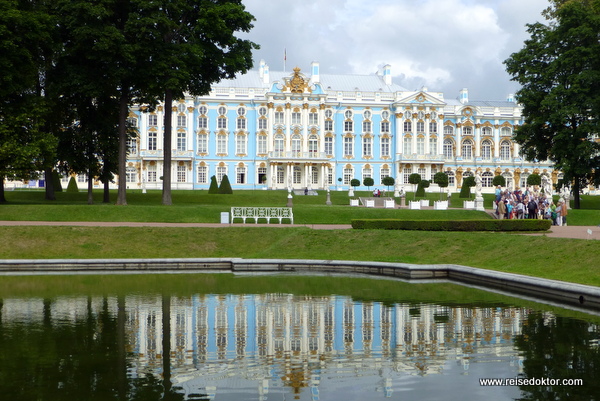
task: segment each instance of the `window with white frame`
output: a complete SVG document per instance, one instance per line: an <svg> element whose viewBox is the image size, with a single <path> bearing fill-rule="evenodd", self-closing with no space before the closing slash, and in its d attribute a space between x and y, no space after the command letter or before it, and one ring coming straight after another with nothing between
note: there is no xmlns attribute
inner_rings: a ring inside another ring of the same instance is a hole
<svg viewBox="0 0 600 401"><path fill-rule="evenodd" d="M326 136L324 139L324 146L325 154L328 156L333 156L333 137L331 136Z"/></svg>
<svg viewBox="0 0 600 401"><path fill-rule="evenodd" d="M353 153L354 138L350 136L346 136L345 138L344 136L344 156L349 156L347 157L353 156L354 152Z"/></svg>
<svg viewBox="0 0 600 401"><path fill-rule="evenodd" d="M438 141L436 136L430 136L429 141L429 153L432 155L437 155L438 153L438 148L437 150L438 145Z"/></svg>
<svg viewBox="0 0 600 401"><path fill-rule="evenodd" d="M293 184L300 184L302 183L301 178L301 173L302 171L300 166L294 166L293 169Z"/></svg>
<svg viewBox="0 0 600 401"><path fill-rule="evenodd" d="M507 127L502 127L501 130L501 136L510 136L512 135L512 131L511 128Z"/></svg>
<svg viewBox="0 0 600 401"><path fill-rule="evenodd" d="M134 167L127 167L126 170L126 182L129 183L133 183L137 182L137 169ZM79 175L85 179L87 177L84 175ZM84 181L87 182L87 180Z"/></svg>
<svg viewBox="0 0 600 401"><path fill-rule="evenodd" d="M197 182L201 184L207 184L208 182L208 167L206 166L198 166L197 171Z"/></svg>
<svg viewBox="0 0 600 401"><path fill-rule="evenodd" d="M266 117L260 117L258 121L258 129L261 130L266 130L267 128L267 121Z"/></svg>
<svg viewBox="0 0 600 401"><path fill-rule="evenodd" d="M177 118L177 126L180 127L186 127L187 123L187 119L186 115L178 115Z"/></svg>
<svg viewBox="0 0 600 401"><path fill-rule="evenodd" d="M463 141L462 146L462 154L463 158L468 160L473 158L473 142L469 139Z"/></svg>
<svg viewBox="0 0 600 401"><path fill-rule="evenodd" d="M318 114L315 110L311 110L309 114L309 125L313 126L317 126L319 123Z"/></svg>
<svg viewBox="0 0 600 401"><path fill-rule="evenodd" d="M222 105L218 107L218 114L223 116L226 115L227 111L227 108L223 105Z"/></svg>
<svg viewBox="0 0 600 401"><path fill-rule="evenodd" d="M318 167L314 166L312 166L311 169L311 183L314 185L318 184L318 178L319 174L318 173Z"/></svg>
<svg viewBox="0 0 600 401"><path fill-rule="evenodd" d="M201 105L200 107L199 105L198 111L199 115L207 115L208 110L206 105Z"/></svg>
<svg viewBox="0 0 600 401"><path fill-rule="evenodd" d="M368 136L364 136L362 139L362 143L363 157L371 157L372 155L372 137Z"/></svg>
<svg viewBox="0 0 600 401"><path fill-rule="evenodd" d="M509 172L506 172L502 173L502 175L505 179L507 189L508 188L513 188L513 177L511 173Z"/></svg>
<svg viewBox="0 0 600 401"><path fill-rule="evenodd" d="M299 125L302 123L301 120L301 113L298 111L296 110L291 113L292 124L295 125Z"/></svg>
<svg viewBox="0 0 600 401"><path fill-rule="evenodd" d="M483 127L482 130L482 135L485 136L492 136L492 131L491 127Z"/></svg>
<svg viewBox="0 0 600 401"><path fill-rule="evenodd" d="M246 128L246 118L244 117L238 117L237 120L237 124L236 126L237 130L245 130Z"/></svg>
<svg viewBox="0 0 600 401"><path fill-rule="evenodd" d="M228 137L226 134L222 133L221 134L217 134L217 151L216 153L220 155L225 155L227 154L228 142Z"/></svg>
<svg viewBox="0 0 600 401"><path fill-rule="evenodd" d="M412 137L410 136L405 136L403 139L403 154L408 155L412 154Z"/></svg>
<svg viewBox="0 0 600 401"><path fill-rule="evenodd" d="M285 123L284 116L284 112L282 111L276 111L274 114L274 123L277 124L283 124Z"/></svg>
<svg viewBox="0 0 600 401"><path fill-rule="evenodd" d="M371 133L372 131L372 125L371 121L366 121L365 119L362 124L362 129L363 133Z"/></svg>
<svg viewBox="0 0 600 401"><path fill-rule="evenodd" d="M299 157L302 151L302 137L298 134L294 134L291 139L291 142L292 152L294 155L294 157Z"/></svg>
<svg viewBox="0 0 600 401"><path fill-rule="evenodd" d="M257 138L257 152L259 155L266 154L267 152L267 135L265 134L259 134Z"/></svg>
<svg viewBox="0 0 600 401"><path fill-rule="evenodd" d="M425 125L423 121L418 121L416 125L416 129L417 133L423 134L425 131Z"/></svg>
<svg viewBox="0 0 600 401"><path fill-rule="evenodd" d="M238 134L240 135L236 135L236 155L246 155L247 153L247 136L242 134Z"/></svg>
<svg viewBox="0 0 600 401"><path fill-rule="evenodd" d="M403 171L403 183L405 184L409 184L409 178L412 173L412 168L404 168Z"/></svg>
<svg viewBox="0 0 600 401"><path fill-rule="evenodd" d="M227 128L227 118L224 116L219 116L217 120L217 129L222 130L226 130Z"/></svg>
<svg viewBox="0 0 600 401"><path fill-rule="evenodd" d="M390 170L387 168L382 168L380 171L380 176L382 181L385 177L389 177L390 175Z"/></svg>
<svg viewBox="0 0 600 401"><path fill-rule="evenodd" d="M489 188L493 186L492 182L493 180L493 173L489 172L485 172L481 175L482 181L482 187L486 187Z"/></svg>
<svg viewBox="0 0 600 401"><path fill-rule="evenodd" d="M481 148L481 156L483 160L491 160L492 156L492 145L491 141L486 139L487 140L482 141Z"/></svg>
<svg viewBox="0 0 600 401"><path fill-rule="evenodd" d="M389 157L390 155L390 138L386 136L380 138L380 144L381 150L380 148L381 157Z"/></svg>
<svg viewBox="0 0 600 401"><path fill-rule="evenodd" d="M437 132L437 122L433 121L432 120L429 124L429 130L430 134L436 134Z"/></svg>
<svg viewBox="0 0 600 401"><path fill-rule="evenodd" d="M372 178L373 174L373 173L371 168L364 168L362 171L362 178L361 183L365 181L363 180L366 178Z"/></svg>
<svg viewBox="0 0 600 401"><path fill-rule="evenodd" d="M454 127L446 125L445 127L444 125L444 135L450 136L454 135Z"/></svg>
<svg viewBox="0 0 600 401"><path fill-rule="evenodd" d="M264 117L266 117L267 113L267 108L265 107L259 107L258 112L259 116Z"/></svg>
<svg viewBox="0 0 600 401"><path fill-rule="evenodd" d="M509 141L505 140L500 143L500 159L504 161L510 160L511 156L511 145Z"/></svg>
<svg viewBox="0 0 600 401"><path fill-rule="evenodd" d="M266 183L267 177L267 168L265 167L259 167L257 170L258 182L262 184L265 183Z"/></svg>
<svg viewBox="0 0 600 401"><path fill-rule="evenodd" d="M448 179L448 186L455 186L455 173L452 171L446 171L445 174L447 175Z"/></svg>
<svg viewBox="0 0 600 401"><path fill-rule="evenodd" d="M345 120L344 123L344 131L347 132L352 132L353 130L353 121L351 120Z"/></svg>
<svg viewBox="0 0 600 401"><path fill-rule="evenodd" d="M530 174L528 173L522 173L520 177L520 187L524 188L527 187L527 180Z"/></svg>
<svg viewBox="0 0 600 401"><path fill-rule="evenodd" d="M418 168L417 172L421 177L422 180L425 180L426 178L426 169L424 168Z"/></svg>
<svg viewBox="0 0 600 401"><path fill-rule="evenodd" d="M462 134L467 136L472 136L473 134L473 128L469 126L465 126L467 127L463 127L462 132Z"/></svg>
<svg viewBox="0 0 600 401"><path fill-rule="evenodd" d="M333 131L333 120L327 119L329 120L325 120L324 125L325 132L326 131Z"/></svg>
<svg viewBox="0 0 600 401"><path fill-rule="evenodd" d="M157 133L155 132L148 132L148 150L153 151L157 150Z"/></svg>
<svg viewBox="0 0 600 401"><path fill-rule="evenodd" d="M186 133L184 132L178 132L177 135L177 139L176 148L178 152L182 152L187 150L187 142Z"/></svg>
<svg viewBox="0 0 600 401"><path fill-rule="evenodd" d="M416 146L417 144L417 154L420 155L424 155L425 153L425 138L422 136L418 136Z"/></svg>
<svg viewBox="0 0 600 401"><path fill-rule="evenodd" d="M390 130L390 122L388 121L382 121L380 124L380 130L381 134L389 134Z"/></svg>
<svg viewBox="0 0 600 401"><path fill-rule="evenodd" d="M148 125L151 126L157 126L158 124L158 119L156 114L149 114L148 117Z"/></svg>
<svg viewBox="0 0 600 401"><path fill-rule="evenodd" d="M220 185L223 178L227 173L227 167L223 166L218 166L216 169L216 176L217 184Z"/></svg>
<svg viewBox="0 0 600 401"><path fill-rule="evenodd" d="M178 165L177 168L177 182L179 183L183 183L187 181L187 169L185 165Z"/></svg>
<svg viewBox="0 0 600 401"><path fill-rule="evenodd" d="M409 120L405 120L403 125L404 131L405 133L409 133L412 132L412 122Z"/></svg>
<svg viewBox="0 0 600 401"><path fill-rule="evenodd" d="M277 166L276 178L278 184L283 184L284 182L284 167L282 166Z"/></svg>
<svg viewBox="0 0 600 401"><path fill-rule="evenodd" d="M443 152L445 159L450 159L454 157L454 145L452 140L447 138L446 138L443 143Z"/></svg>
<svg viewBox="0 0 600 401"><path fill-rule="evenodd" d="M351 180L353 179L353 169L349 168L345 168L343 171L343 184L345 185L349 185Z"/></svg>
<svg viewBox="0 0 600 401"><path fill-rule="evenodd" d="M135 138L129 138L127 141L127 148L128 154L132 155L133 154L137 154L137 139Z"/></svg>
<svg viewBox="0 0 600 401"><path fill-rule="evenodd" d="M278 155L279 155L283 154L284 150L284 138L283 134L276 134L274 138L274 152Z"/></svg>
<svg viewBox="0 0 600 401"><path fill-rule="evenodd" d="M327 184L329 185L333 185L333 169L330 167L326 167L327 175Z"/></svg>
<svg viewBox="0 0 600 401"><path fill-rule="evenodd" d="M156 164L152 164L147 167L147 181L152 183L157 182L157 168Z"/></svg>
<svg viewBox="0 0 600 401"><path fill-rule="evenodd" d="M318 152L318 139L317 135L311 134L308 139L308 145L309 157L313 157L317 156Z"/></svg>
<svg viewBox="0 0 600 401"><path fill-rule="evenodd" d="M436 167L431 167L430 180L430 182L434 182L434 179L435 175L438 171Z"/></svg>
<svg viewBox="0 0 600 401"><path fill-rule="evenodd" d="M236 184L245 184L246 182L246 167L237 167L236 170Z"/></svg>
<svg viewBox="0 0 600 401"><path fill-rule="evenodd" d="M198 153L203 154L207 154L208 152L208 134L204 132L197 134L198 144Z"/></svg>
<svg viewBox="0 0 600 401"><path fill-rule="evenodd" d="M198 129L208 129L208 118L205 116L203 115L198 117Z"/></svg>

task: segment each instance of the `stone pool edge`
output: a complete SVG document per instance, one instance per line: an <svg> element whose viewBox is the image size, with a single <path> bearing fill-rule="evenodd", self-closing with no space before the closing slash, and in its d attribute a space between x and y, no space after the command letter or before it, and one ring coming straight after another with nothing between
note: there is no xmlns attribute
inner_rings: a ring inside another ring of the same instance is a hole
<svg viewBox="0 0 600 401"><path fill-rule="evenodd" d="M535 297L585 309L600 310L600 287L579 284L451 264L423 265L400 263L330 260L257 259L227 258L171 258L167 259L65 259L29 260L25 259L11 260L0 260L0 275L20 275L80 273L163 273L167 271L185 273L219 272L248 273L256 272L261 273L284 272L358 274L397 278L417 281L441 279Z"/></svg>

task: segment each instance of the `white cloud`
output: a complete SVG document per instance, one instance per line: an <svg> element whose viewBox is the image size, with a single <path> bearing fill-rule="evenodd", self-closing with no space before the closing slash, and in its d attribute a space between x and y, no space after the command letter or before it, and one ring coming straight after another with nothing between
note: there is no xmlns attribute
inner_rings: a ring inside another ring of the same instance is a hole
<svg viewBox="0 0 600 401"><path fill-rule="evenodd" d="M256 54L255 64L262 58L275 70L283 69L283 51L287 48L287 71L297 65L305 71L312 61L320 61L322 72L372 74L382 64L390 64L396 82L411 89L425 84L432 90L456 92L463 87L468 87L482 98L500 98L516 89L505 72L502 61L520 48L526 38L525 23L541 20L540 13L547 5L547 0L331 0L275 1L247 0L243 3L257 19L255 27L248 37L262 46Z"/></svg>

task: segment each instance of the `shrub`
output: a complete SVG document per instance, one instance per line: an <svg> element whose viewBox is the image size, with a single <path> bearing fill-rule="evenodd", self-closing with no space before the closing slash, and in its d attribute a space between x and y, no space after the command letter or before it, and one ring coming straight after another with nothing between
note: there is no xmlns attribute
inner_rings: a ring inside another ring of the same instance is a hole
<svg viewBox="0 0 600 401"><path fill-rule="evenodd" d="M218 193L221 194L233 194L233 192L227 175L224 175L222 179L221 183L218 189Z"/></svg>
<svg viewBox="0 0 600 401"><path fill-rule="evenodd" d="M440 188L440 201L442 198L442 189L448 187L449 183L448 176L446 173L442 172L437 172L434 176L434 183L436 183Z"/></svg>
<svg viewBox="0 0 600 401"><path fill-rule="evenodd" d="M388 191L389 191L389 187L395 185L395 180L393 177L387 176L382 179L382 184L388 187Z"/></svg>
<svg viewBox="0 0 600 401"><path fill-rule="evenodd" d="M360 186L360 181L357 179L352 179L350 182L350 184L352 187L356 187Z"/></svg>
<svg viewBox="0 0 600 401"><path fill-rule="evenodd" d="M416 197L419 197L424 198L425 196L425 189L429 187L430 186L430 182L427 180L421 180L418 185L418 187L416 193Z"/></svg>
<svg viewBox="0 0 600 401"><path fill-rule="evenodd" d="M471 196L470 189L471 187L475 186L475 177L471 176L469 176L464 178L459 197L462 198L470 198Z"/></svg>
<svg viewBox="0 0 600 401"><path fill-rule="evenodd" d="M530 174L527 178L527 182L526 180L527 185L531 186L536 185L538 186L541 185L541 176L538 174Z"/></svg>
<svg viewBox="0 0 600 401"><path fill-rule="evenodd" d="M369 187L374 185L374 179L370 177L365 177L363 181L363 185Z"/></svg>
<svg viewBox="0 0 600 401"><path fill-rule="evenodd" d="M497 187L499 184L501 187L505 187L506 185L506 180L504 176L500 175L497 175L493 178L492 183L494 187Z"/></svg>
<svg viewBox="0 0 600 401"><path fill-rule="evenodd" d="M75 178L72 176L69 181L68 184L66 192L69 193L75 193L79 192L79 191Z"/></svg>
<svg viewBox="0 0 600 401"><path fill-rule="evenodd" d="M219 189L216 178L214 175L211 178L211 183L208 192L210 194L215 194L219 193Z"/></svg>
<svg viewBox="0 0 600 401"><path fill-rule="evenodd" d="M354 229L377 229L400 230L441 231L546 231L550 229L551 225L551 220L523 219L508 219L498 220L494 219L484 220L461 220L457 221L441 220L419 220L415 221L405 220L383 219L362 219L360 220L352 220L351 224Z"/></svg>

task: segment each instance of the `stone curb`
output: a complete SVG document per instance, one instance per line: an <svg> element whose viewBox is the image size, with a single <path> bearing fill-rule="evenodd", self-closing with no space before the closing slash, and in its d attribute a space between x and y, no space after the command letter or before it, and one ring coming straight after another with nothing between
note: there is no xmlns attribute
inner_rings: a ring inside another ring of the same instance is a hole
<svg viewBox="0 0 600 401"><path fill-rule="evenodd" d="M11 275L65 274L70 273L159 273L171 272L188 273L217 272L250 273L294 272L311 273L359 274L415 280L449 280L459 283L480 286L557 302L574 307L595 310L600 310L600 287L578 284L456 265L419 265L398 263L328 260L247 259L237 258L171 258L169 259L92 259L0 260L0 275Z"/></svg>

